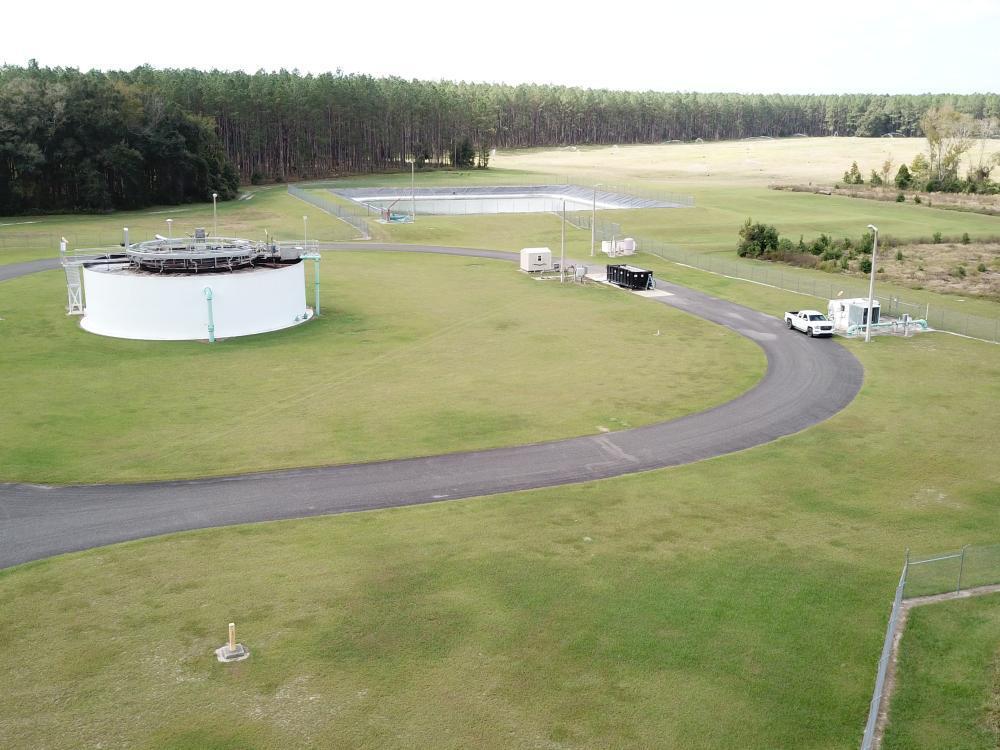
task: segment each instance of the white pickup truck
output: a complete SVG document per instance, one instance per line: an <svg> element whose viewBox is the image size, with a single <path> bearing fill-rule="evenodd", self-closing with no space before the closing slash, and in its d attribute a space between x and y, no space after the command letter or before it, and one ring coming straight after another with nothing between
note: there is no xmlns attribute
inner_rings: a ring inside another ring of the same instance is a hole
<svg viewBox="0 0 1000 750"><path fill-rule="evenodd" d="M786 327L790 329L794 328L805 333L811 337L823 335L833 336L834 324L821 312L814 310L787 311L784 316Z"/></svg>

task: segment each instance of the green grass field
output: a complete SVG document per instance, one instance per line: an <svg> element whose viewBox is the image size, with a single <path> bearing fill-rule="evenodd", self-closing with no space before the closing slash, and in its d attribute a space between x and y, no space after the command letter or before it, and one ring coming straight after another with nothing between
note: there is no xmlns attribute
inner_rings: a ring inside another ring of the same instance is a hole
<svg viewBox="0 0 1000 750"><path fill-rule="evenodd" d="M855 403L828 423L764 447L690 466L583 485L406 509L191 533L56 558L0 573L1 667L19 686L0 706L0 745L70 747L101 742L107 747L520 747L855 748L864 720L892 589L905 546L935 550L994 538L1000 465L992 446L994 406L1000 393L1000 361L993 347L949 336L852 344L866 366L866 387ZM229 669L212 661L231 619L255 656ZM53 643L73 644L62 658L38 658ZM878 448L873 456L856 450L862 434ZM233 726L218 722L219 715L239 717Z"/></svg>
<svg viewBox="0 0 1000 750"><path fill-rule="evenodd" d="M322 317L295 329L216 343L127 341L87 334L60 307L65 284L58 270L3 283L0 307L4 337L0 398L0 479L56 483L187 477L424 455L518 444L620 429L677 417L727 401L751 387L765 371L765 357L750 340L662 305L605 287L538 282L517 271L514 263L476 259L359 252L324 255Z"/></svg>
<svg viewBox="0 0 1000 750"><path fill-rule="evenodd" d="M1000 595L989 595L978 598L945 602L913 608L902 641L897 673L897 683L882 747L886 750L996 750L1000 745Z"/></svg>
<svg viewBox="0 0 1000 750"><path fill-rule="evenodd" d="M68 555L0 571L0 670L15 687L0 703L0 747L215 748L363 747L368 748L857 748L863 728L892 595L906 548L930 551L997 542L1000 460L996 450L996 405L1000 400L1000 347L941 334L846 343L865 366L865 386L850 407L821 425L756 449L695 464L586 484L376 512L194 532ZM26 382L2 411L20 410L18 428L0 438L32 442L25 458L70 473L62 458L45 454L71 445L57 427L81 412L98 414L94 372L127 384L130 372L198 374L206 361L246 374L265 364L261 388L296 387L288 373L309 372L319 384L341 363L336 354L317 353L320 326L219 345L147 345L98 339L78 331L62 316L62 280L56 272L0 286L0 326L21 325L12 373L60 371L77 392L45 420L33 421L18 402L41 403L46 391L71 392L61 381ZM424 326L440 325L426 300L393 285L391 307L372 290L338 285L337 263L377 263L438 290L440 271L489 280L490 304L469 293L484 318L473 327L494 339L530 295L546 313L599 331L619 317L637 338L665 310L638 298L522 284L513 269L452 259L351 256L325 258L327 331L356 332L389 358L362 376L395 384L393 347L419 339ZM740 174L699 184L698 208L637 219L639 230L710 253L729 253L746 210L786 231L814 215L853 236L880 204L767 191ZM629 393L606 378L587 379L609 363L598 347L581 347L585 373L565 372L573 336L528 352L512 349L510 370L498 357L461 357L443 347L435 356L436 377L460 384L521 382L525 368L542 366L591 390L597 405ZM509 249L542 243L558 248L559 224L555 216L428 219L387 231L383 238ZM772 314L801 306L806 297L642 257L659 275ZM759 374L760 352L730 347L732 336L684 346L684 359L701 362L723 345L734 357L708 367L737 391ZM125 445L137 473L150 439L138 415L113 406L101 437ZM643 382L666 400L680 387L676 407L713 399L697 390L691 370L657 378L664 363L652 351ZM625 413L576 415L538 407L551 430L588 432ZM171 441L209 436L191 410L154 413ZM245 663L221 666L213 658L231 620L254 655ZM928 235L943 211L879 215ZM376 400L360 405L350 432L372 448L369 414L384 418ZM445 435L463 416L444 414L434 440L467 443L483 434ZM532 413L526 425L487 424L498 441L537 426ZM403 420L390 441L416 448L415 423ZM280 429L309 430L307 402ZM621 167L622 179L661 180L650 168ZM572 256L589 254L589 233L570 234ZM332 312L349 303L370 318L334 320ZM191 434L166 424L178 412ZM475 176L435 175L436 181L480 179ZM333 416L337 397L316 406ZM28 302L37 327L21 317ZM285 217L290 232L302 216Z"/></svg>

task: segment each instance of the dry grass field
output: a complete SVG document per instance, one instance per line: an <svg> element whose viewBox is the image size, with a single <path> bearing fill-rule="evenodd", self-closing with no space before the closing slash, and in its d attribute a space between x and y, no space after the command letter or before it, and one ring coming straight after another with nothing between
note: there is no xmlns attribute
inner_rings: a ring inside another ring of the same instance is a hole
<svg viewBox="0 0 1000 750"><path fill-rule="evenodd" d="M499 151L490 163L491 167L545 172L577 178L613 173L616 178L683 183L693 186L724 185L762 186L778 182L828 184L838 181L855 160L866 177L872 169L879 169L887 157L897 166L904 162L909 163L918 152L926 151L926 140L922 138L869 138L825 137L623 146L583 146L575 149ZM986 153L1000 151L1000 139L987 143Z"/></svg>

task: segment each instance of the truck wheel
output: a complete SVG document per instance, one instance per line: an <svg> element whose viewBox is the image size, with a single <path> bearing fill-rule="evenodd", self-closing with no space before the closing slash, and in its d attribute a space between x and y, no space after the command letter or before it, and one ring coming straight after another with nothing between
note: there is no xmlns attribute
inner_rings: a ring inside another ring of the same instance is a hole
<svg viewBox="0 0 1000 750"><path fill-rule="evenodd" d="M807 334L809 337L813 337L814 335L813 329L811 327L807 329Z"/></svg>
<svg viewBox="0 0 1000 750"><path fill-rule="evenodd" d="M791 329L792 327L792 321L788 319L786 319L785 322L786 328Z"/></svg>

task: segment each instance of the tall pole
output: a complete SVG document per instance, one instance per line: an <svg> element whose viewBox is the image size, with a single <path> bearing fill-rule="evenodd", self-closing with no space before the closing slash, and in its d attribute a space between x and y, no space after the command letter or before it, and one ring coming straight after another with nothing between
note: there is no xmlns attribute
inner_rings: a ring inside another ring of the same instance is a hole
<svg viewBox="0 0 1000 750"><path fill-rule="evenodd" d="M415 223L415 158L410 160L411 166L411 221Z"/></svg>
<svg viewBox="0 0 1000 750"><path fill-rule="evenodd" d="M595 253L595 236L596 214L596 199L597 185L595 184L593 191L592 221L591 232L591 257L594 257Z"/></svg>
<svg viewBox="0 0 1000 750"><path fill-rule="evenodd" d="M564 198L562 202L562 213L561 236L561 249L560 272L560 279L561 283L565 283L565 222L566 202Z"/></svg>
<svg viewBox="0 0 1000 750"><path fill-rule="evenodd" d="M303 250L306 251L308 250L308 239L307 223L308 217L304 214L302 218L303 219L304 231L304 241Z"/></svg>
<svg viewBox="0 0 1000 750"><path fill-rule="evenodd" d="M173 219L171 218L166 219L166 220L168 231L168 239L172 239L172 227Z"/></svg>
<svg viewBox="0 0 1000 750"><path fill-rule="evenodd" d="M868 225L868 228L872 230L874 234L871 262L869 295L867 311L866 331L865 340L867 344L871 339L871 330L873 318L873 299L875 278L876 266L876 258L878 242L878 228L873 225Z"/></svg>
<svg viewBox="0 0 1000 750"><path fill-rule="evenodd" d="M213 237L218 237L217 228L217 200L218 194L214 192L212 193L213 205Z"/></svg>

